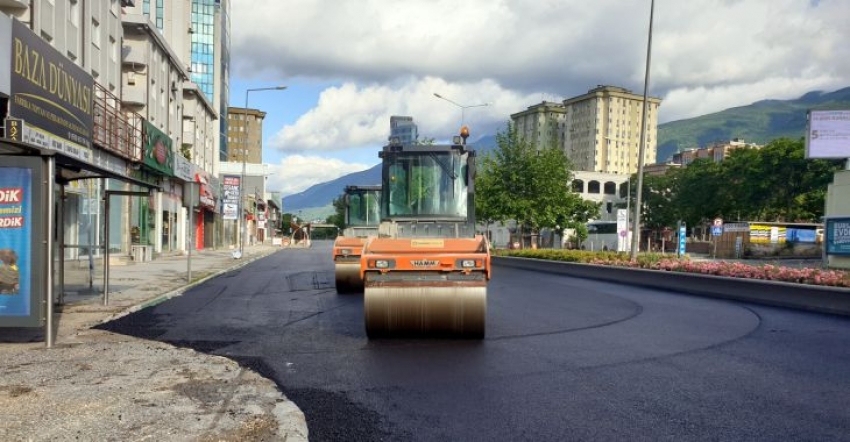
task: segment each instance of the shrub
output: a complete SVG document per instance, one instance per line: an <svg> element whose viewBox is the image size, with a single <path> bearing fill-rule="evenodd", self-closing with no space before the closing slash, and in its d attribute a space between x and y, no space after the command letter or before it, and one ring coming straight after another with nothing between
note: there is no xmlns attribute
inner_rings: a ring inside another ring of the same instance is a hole
<svg viewBox="0 0 850 442"><path fill-rule="evenodd" d="M640 254L635 262L631 261L628 253L608 252L596 252L577 250L562 250L544 249L526 250L500 250L493 253L498 256L509 256L601 265L608 265L630 267L663 271L671 271L703 274L728 277L770 280L794 283L841 287L850 287L850 273L843 271L812 268L793 268L770 265L751 265L737 262L713 261L695 262L686 257L678 258L656 253Z"/></svg>

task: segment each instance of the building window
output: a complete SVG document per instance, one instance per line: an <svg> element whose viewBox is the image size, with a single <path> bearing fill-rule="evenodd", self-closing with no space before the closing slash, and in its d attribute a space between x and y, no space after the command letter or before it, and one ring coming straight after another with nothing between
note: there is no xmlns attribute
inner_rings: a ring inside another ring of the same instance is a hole
<svg viewBox="0 0 850 442"><path fill-rule="evenodd" d="M92 20L92 43L95 47L100 48L101 42L101 31L99 23L94 17Z"/></svg>
<svg viewBox="0 0 850 442"><path fill-rule="evenodd" d="M110 49L110 59L112 62L116 62L117 60L118 49L116 40L111 36L109 37Z"/></svg>
<svg viewBox="0 0 850 442"><path fill-rule="evenodd" d="M70 23L76 27L79 27L80 21L80 16L79 5L77 0L70 0L69 17Z"/></svg>
<svg viewBox="0 0 850 442"><path fill-rule="evenodd" d="M583 193L584 191L584 182L581 180L577 179L572 182L572 188L573 192L579 193Z"/></svg>

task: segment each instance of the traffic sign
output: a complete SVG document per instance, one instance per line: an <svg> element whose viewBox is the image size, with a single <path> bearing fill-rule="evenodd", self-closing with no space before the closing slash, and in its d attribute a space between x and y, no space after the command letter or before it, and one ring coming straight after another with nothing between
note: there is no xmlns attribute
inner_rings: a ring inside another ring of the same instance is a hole
<svg viewBox="0 0 850 442"><path fill-rule="evenodd" d="M712 236L721 236L723 230L722 225L722 223L720 227L716 226L714 226L711 228L711 232Z"/></svg>

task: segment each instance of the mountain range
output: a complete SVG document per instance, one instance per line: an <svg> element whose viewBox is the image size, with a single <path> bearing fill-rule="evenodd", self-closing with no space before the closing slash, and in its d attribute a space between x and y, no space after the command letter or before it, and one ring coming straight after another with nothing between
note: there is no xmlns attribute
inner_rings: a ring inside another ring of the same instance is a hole
<svg viewBox="0 0 850 442"><path fill-rule="evenodd" d="M681 150L702 147L717 142L724 142L736 138L763 145L779 137L799 138L805 135L807 111L811 109L827 110L834 109L850 109L850 86L833 92L813 91L793 100L762 100L746 106L736 107L707 115L664 123L658 126L657 162L665 162ZM315 185L302 192L283 197L283 212L301 213L301 217L307 219L324 219L333 213L332 201L341 195L345 185L367 185L380 184L382 167L378 164L369 169L346 175L334 180ZM497 143L495 135L487 135L470 144L481 153L495 149Z"/></svg>
<svg viewBox="0 0 850 442"><path fill-rule="evenodd" d="M379 163L366 170L345 175L333 180L314 185L302 192L284 197L282 201L283 212L296 214L300 212L301 219L324 219L333 214L332 202L342 194L346 185L381 185L381 164ZM495 135L486 135L470 144L479 155L494 149L497 144Z"/></svg>

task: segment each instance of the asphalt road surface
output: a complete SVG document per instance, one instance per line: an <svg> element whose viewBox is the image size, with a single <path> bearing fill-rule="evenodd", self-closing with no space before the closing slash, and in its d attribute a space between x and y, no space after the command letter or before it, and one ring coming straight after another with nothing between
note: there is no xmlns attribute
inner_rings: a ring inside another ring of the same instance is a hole
<svg viewBox="0 0 850 442"><path fill-rule="evenodd" d="M371 440L436 441L701 440L723 441L850 440L850 319L746 304L507 268L496 267L488 292L487 338L482 341L432 340L367 340L364 329L362 295L336 295L329 243L316 243L312 249L285 250L195 288L179 297L103 326L113 331L163 341L235 359L272 379L306 413L311 441L367 441Z"/></svg>

